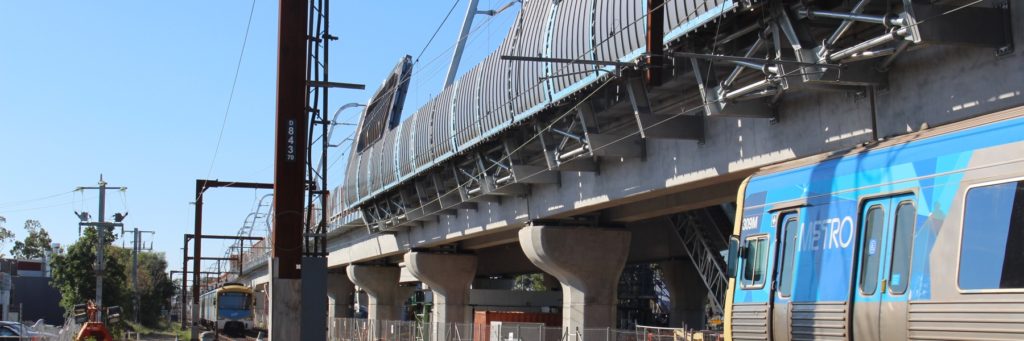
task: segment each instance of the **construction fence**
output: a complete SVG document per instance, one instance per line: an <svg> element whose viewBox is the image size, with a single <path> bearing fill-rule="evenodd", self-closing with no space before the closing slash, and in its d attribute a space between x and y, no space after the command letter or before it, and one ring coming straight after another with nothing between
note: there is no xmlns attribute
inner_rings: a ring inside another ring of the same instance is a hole
<svg viewBox="0 0 1024 341"><path fill-rule="evenodd" d="M628 330L605 328L585 328L572 331L558 327L550 327L537 323L519 323L497 322L487 325L476 325L468 323L418 323L414 321L395 321L346 318L332 319L329 328L329 340L336 341L684 341L723 340L719 332L691 330L684 328L639 327L633 330Z"/></svg>

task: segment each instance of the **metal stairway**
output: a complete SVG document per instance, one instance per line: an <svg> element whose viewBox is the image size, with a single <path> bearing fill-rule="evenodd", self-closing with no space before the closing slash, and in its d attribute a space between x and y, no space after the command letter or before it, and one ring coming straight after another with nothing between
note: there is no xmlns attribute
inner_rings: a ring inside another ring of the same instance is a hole
<svg viewBox="0 0 1024 341"><path fill-rule="evenodd" d="M727 247L727 243L717 226L715 217L706 208L673 215L667 218L674 228L682 246L702 280L708 290L708 298L715 313L720 315L724 313L724 299L727 288L728 279L725 273L726 263L718 251Z"/></svg>

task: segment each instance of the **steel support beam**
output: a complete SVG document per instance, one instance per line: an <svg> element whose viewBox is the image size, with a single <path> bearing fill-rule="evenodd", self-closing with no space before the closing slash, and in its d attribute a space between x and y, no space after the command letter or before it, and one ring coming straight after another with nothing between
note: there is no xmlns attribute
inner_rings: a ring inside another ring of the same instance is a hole
<svg viewBox="0 0 1024 341"><path fill-rule="evenodd" d="M306 82L307 2L298 0L280 0L277 75L275 134L274 213L272 233L274 241L272 251L273 256L279 263L278 272L275 277L294 279L300 278L299 266L301 258L303 226L305 179L308 119L306 109Z"/></svg>
<svg viewBox="0 0 1024 341"><path fill-rule="evenodd" d="M299 267L302 260L305 210L305 183L308 157L307 149L308 119L306 89L307 54L308 32L308 16L312 14L308 1L294 0L279 0L276 107L275 112L274 193L272 236L271 282L270 337L275 340L300 340L300 329L295 322L301 315L301 302L299 293L301 273Z"/></svg>
<svg viewBox="0 0 1024 341"><path fill-rule="evenodd" d="M649 86L658 86L662 84L662 75L664 63L664 26L665 0L647 0L647 19L646 46L647 58L646 62L648 67L645 71L645 75L646 81Z"/></svg>
<svg viewBox="0 0 1024 341"><path fill-rule="evenodd" d="M626 77L626 86L629 99L637 124L640 137L645 138L685 139L704 141L704 115L683 115L679 114L663 115L656 115L652 110L646 87L639 77Z"/></svg>
<svg viewBox="0 0 1024 341"><path fill-rule="evenodd" d="M470 0L466 12L455 47L446 75L442 88L446 87L452 84L458 71L459 66L465 46L468 40L469 33L477 11L479 0Z"/></svg>
<svg viewBox="0 0 1024 341"><path fill-rule="evenodd" d="M195 211L194 218L194 234L185 236L185 245L187 253L187 241L190 239L195 239L194 255L193 259L193 285L192 290L193 296L192 300L193 304L192 340L198 340L198 323L199 285L200 260L202 257L202 239L236 239L257 238L252 240L260 240L263 238L257 237L251 237L231 236L228 238L219 238L204 236L202 232L202 220L204 196L207 189L221 187L232 188L273 189L273 184L262 183L242 182L228 182L216 180L197 179L195 186L195 195L196 199L194 207Z"/></svg>

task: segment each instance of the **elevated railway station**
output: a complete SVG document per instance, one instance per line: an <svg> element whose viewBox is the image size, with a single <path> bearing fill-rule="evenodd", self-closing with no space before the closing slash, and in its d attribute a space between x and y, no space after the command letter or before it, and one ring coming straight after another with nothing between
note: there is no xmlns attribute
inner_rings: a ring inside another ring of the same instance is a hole
<svg viewBox="0 0 1024 341"><path fill-rule="evenodd" d="M400 320L419 322L412 335L431 340L462 340L475 318L496 311L558 316L527 321L554 328L557 339L613 339L613 330L654 327L709 329L730 340L851 339L943 339L943 335L1012 340L1024 333L1024 316L1016 309L980 328L965 315L945 316L938 311L967 314L975 304L1010 305L1024 302L1012 274L991 269L976 276L996 276L993 282L967 288L956 265L971 260L970 232L969 189L1017 181L1024 100L1024 59L1019 51L1024 9L1011 1L858 1L525 0L501 46L418 109L404 106L415 64L403 55L367 103L354 136L345 175L309 221L327 220L323 233L307 232L306 238L323 238L329 335L372 329L366 339L384 339L385 330L404 330ZM257 326L263 321L274 337L275 309L293 309L280 316L317 313L279 304L272 294L276 273L273 237L262 242L237 245L242 255L229 280L255 288ZM1021 264L1014 245L1024 227L1014 223L1018 207L1011 188L999 189L1009 206L988 216L1008 215L991 237L1003 240L997 264ZM257 220L277 215L261 205L240 233L250 237ZM906 213L870 216L873 207ZM912 215L913 229L899 224ZM901 273L899 259L912 259Z"/></svg>

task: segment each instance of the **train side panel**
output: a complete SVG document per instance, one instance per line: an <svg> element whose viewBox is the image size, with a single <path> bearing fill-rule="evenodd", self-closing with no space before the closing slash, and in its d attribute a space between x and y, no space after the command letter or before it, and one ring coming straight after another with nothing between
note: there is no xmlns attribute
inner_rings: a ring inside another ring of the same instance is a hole
<svg viewBox="0 0 1024 341"><path fill-rule="evenodd" d="M741 250L729 303L729 336L734 340L759 340L822 339L849 340L977 338L996 339L1024 339L1024 309L1010 307L1024 307L1024 278L1016 273L1024 269L1024 183L1018 188L1016 179L1024 178L1024 121L1018 108L931 136L853 153L751 177L743 193L738 237ZM967 256L969 277L986 277L968 284L976 289L963 289L964 272L958 266ZM996 253L983 253L974 249L995 249ZM991 307L999 316L982 312ZM998 269L985 262L1005 265ZM982 238L981 230L993 236Z"/></svg>

